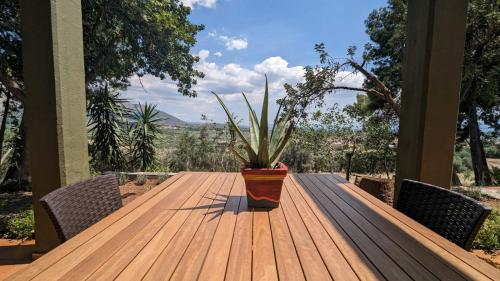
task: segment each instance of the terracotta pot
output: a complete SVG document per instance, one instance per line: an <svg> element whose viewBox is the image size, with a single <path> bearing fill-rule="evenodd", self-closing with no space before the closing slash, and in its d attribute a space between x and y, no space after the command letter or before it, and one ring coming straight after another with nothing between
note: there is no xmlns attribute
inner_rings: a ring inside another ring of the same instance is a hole
<svg viewBox="0 0 500 281"><path fill-rule="evenodd" d="M262 169L242 168L241 173L245 181L246 190L248 206L255 208L275 208L279 206L280 199L283 182L288 170L288 168L284 163L278 162L279 168L271 169Z"/></svg>

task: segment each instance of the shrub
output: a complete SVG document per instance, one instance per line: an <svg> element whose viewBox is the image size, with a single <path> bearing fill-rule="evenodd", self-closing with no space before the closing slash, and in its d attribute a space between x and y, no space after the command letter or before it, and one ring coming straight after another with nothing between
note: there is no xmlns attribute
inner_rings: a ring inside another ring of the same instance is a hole
<svg viewBox="0 0 500 281"><path fill-rule="evenodd" d="M129 180L127 175L126 174L122 174L121 173L117 174L117 179L118 183L120 186L126 184Z"/></svg>
<svg viewBox="0 0 500 281"><path fill-rule="evenodd" d="M489 251L494 251L500 249L500 211L495 209L485 221L474 241L473 246L475 248L483 249Z"/></svg>
<svg viewBox="0 0 500 281"><path fill-rule="evenodd" d="M491 174L494 186L495 185L500 185L500 168L496 167L492 167Z"/></svg>
<svg viewBox="0 0 500 281"><path fill-rule="evenodd" d="M32 238L34 234L34 219L33 210L28 210L22 212L7 219L5 226L5 232L4 234L5 238L20 239L25 239Z"/></svg>
<svg viewBox="0 0 500 281"><path fill-rule="evenodd" d="M145 175L138 175L135 180L135 184L138 185L143 185L145 184L147 179Z"/></svg>
<svg viewBox="0 0 500 281"><path fill-rule="evenodd" d="M498 146L494 144L485 144L484 150L487 158L500 158L500 148L498 148Z"/></svg>
<svg viewBox="0 0 500 281"><path fill-rule="evenodd" d="M158 184L163 182L169 178L167 174L162 174L158 176Z"/></svg>

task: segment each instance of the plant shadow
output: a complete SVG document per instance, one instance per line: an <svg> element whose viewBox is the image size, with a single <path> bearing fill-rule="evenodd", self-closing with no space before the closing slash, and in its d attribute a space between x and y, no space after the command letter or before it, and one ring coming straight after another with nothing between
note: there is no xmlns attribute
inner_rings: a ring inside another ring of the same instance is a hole
<svg viewBox="0 0 500 281"><path fill-rule="evenodd" d="M174 208L169 210L186 211L207 210L202 215L210 216L209 221L214 219L220 216L224 213L231 212L236 215L239 213L253 211L264 211L267 209L252 209L247 207L247 199L246 195L228 195L217 193L212 192L211 194L207 195L200 196L201 200L206 199L211 200L210 203L198 205L190 207Z"/></svg>

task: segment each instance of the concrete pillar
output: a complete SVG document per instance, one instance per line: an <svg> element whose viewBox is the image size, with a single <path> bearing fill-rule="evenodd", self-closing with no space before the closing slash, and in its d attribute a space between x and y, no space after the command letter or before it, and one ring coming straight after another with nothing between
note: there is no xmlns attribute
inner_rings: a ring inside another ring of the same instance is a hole
<svg viewBox="0 0 500 281"><path fill-rule="evenodd" d="M27 120L27 135L31 161L31 173L35 219L35 231L37 250L43 252L50 250L59 244L55 231L47 215L38 201L41 197L57 188L89 177L86 126L85 95L81 4L80 0L21 0L22 40L24 76L26 94L25 109Z"/></svg>
<svg viewBox="0 0 500 281"><path fill-rule="evenodd" d="M402 179L412 179L450 188L457 119L459 107L459 98L463 62L467 8L467 0L408 0L408 14L407 37L403 71L403 79L402 104L397 161L396 186L399 187Z"/></svg>

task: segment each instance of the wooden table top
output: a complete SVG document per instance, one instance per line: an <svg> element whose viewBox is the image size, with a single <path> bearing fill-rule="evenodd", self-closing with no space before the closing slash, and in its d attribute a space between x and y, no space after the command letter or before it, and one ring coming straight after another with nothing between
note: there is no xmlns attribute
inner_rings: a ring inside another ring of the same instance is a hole
<svg viewBox="0 0 500 281"><path fill-rule="evenodd" d="M10 280L167 280L365 280L500 280L499 271L351 184L339 177L325 174L303 174L289 175L285 180L280 207L269 211L248 209L245 195L243 178L237 173L186 173L176 175L42 257L12 276Z"/></svg>

